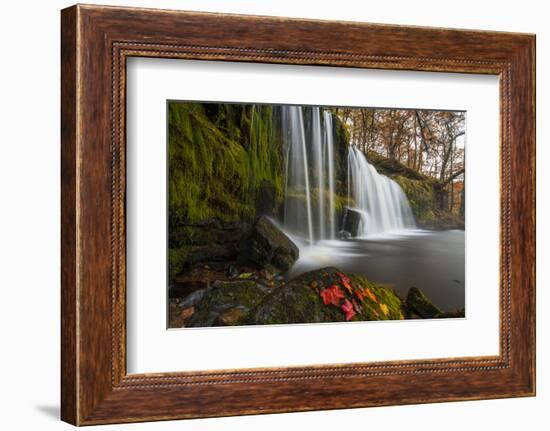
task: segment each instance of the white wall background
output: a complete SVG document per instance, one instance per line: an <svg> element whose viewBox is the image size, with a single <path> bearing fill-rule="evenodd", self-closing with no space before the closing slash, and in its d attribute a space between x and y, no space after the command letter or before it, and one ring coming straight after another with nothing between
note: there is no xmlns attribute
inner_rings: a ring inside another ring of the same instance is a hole
<svg viewBox="0 0 550 431"><path fill-rule="evenodd" d="M48 1L4 2L0 16L2 59L0 70L0 203L0 325L1 331L0 380L0 428L9 430L28 429L59 430L71 427L58 421L59 399L59 112L59 10L72 4L66 1ZM550 163L550 152L544 144L549 139L550 127L546 120L550 115L549 68L550 30L545 2L533 0L495 1L463 0L451 3L433 0L370 2L361 1L231 0L134 0L104 1L108 4L356 21L527 32L537 33L538 191L538 306L538 397L531 398L272 415L99 427L95 429L172 430L254 430L303 429L332 430L342 428L368 429L447 430L487 429L512 430L522 429L543 430L550 424L550 364L549 320L550 298L545 292L549 274L544 265L549 257L550 231L543 221L550 217L549 193L542 190L550 184L550 170L542 168Z"/></svg>

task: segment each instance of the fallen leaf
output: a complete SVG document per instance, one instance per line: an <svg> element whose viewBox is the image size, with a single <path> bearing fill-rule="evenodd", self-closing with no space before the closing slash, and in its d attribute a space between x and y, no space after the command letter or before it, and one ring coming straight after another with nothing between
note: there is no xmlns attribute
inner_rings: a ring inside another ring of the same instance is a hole
<svg viewBox="0 0 550 431"><path fill-rule="evenodd" d="M385 304L380 304L380 307L385 316L387 316L389 312L388 306Z"/></svg>
<svg viewBox="0 0 550 431"><path fill-rule="evenodd" d="M364 302L364 297L362 291L359 289L354 289L354 292L358 299L362 302Z"/></svg>
<svg viewBox="0 0 550 431"><path fill-rule="evenodd" d="M347 298L342 305L341 308L344 313L345 313L345 317L346 321L347 321L351 320L356 313L354 309L353 305Z"/></svg>
<svg viewBox="0 0 550 431"><path fill-rule="evenodd" d="M338 307L340 300L346 296L344 294L337 285L332 285L332 286L320 292L320 296L321 296L325 305L332 304Z"/></svg>
<svg viewBox="0 0 550 431"><path fill-rule="evenodd" d="M363 293L366 296L374 302L378 303L379 302L377 298L371 290L367 287L368 288L364 288Z"/></svg>
<svg viewBox="0 0 550 431"><path fill-rule="evenodd" d="M192 316L195 312L195 308L192 306L182 310L180 314L181 319L186 320Z"/></svg>
<svg viewBox="0 0 550 431"><path fill-rule="evenodd" d="M243 310L238 308L234 308L222 313L219 317L219 319L222 324L226 326L231 326L237 324L242 317L243 315Z"/></svg>
<svg viewBox="0 0 550 431"><path fill-rule="evenodd" d="M318 286L318 285L317 281L311 281L309 285L312 288L317 288Z"/></svg>
<svg viewBox="0 0 550 431"><path fill-rule="evenodd" d="M339 276L343 286L347 289L350 294L354 293L353 292L350 278L345 275L345 274L338 272L335 273Z"/></svg>

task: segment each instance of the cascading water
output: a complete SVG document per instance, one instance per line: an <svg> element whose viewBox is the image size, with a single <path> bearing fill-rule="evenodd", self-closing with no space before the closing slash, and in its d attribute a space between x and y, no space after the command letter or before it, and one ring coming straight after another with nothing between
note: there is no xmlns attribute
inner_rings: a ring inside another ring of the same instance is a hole
<svg viewBox="0 0 550 431"><path fill-rule="evenodd" d="M336 232L335 223L336 225L335 202L334 198L335 194L335 189L334 182L335 184L334 171L334 148L333 125L332 113L324 111L325 138L324 142L325 146L325 160L327 161L328 169L327 168L328 176L329 204L329 214L330 238L335 238Z"/></svg>
<svg viewBox="0 0 550 431"><path fill-rule="evenodd" d="M314 239L313 234L313 228L311 202L308 168L308 157L302 109L296 106L285 106L282 110L282 122L283 130L287 130L286 180L285 191L284 220L284 226L289 232L299 235L307 235L307 238L312 244ZM307 217L304 217L304 205L305 203L305 210Z"/></svg>
<svg viewBox="0 0 550 431"><path fill-rule="evenodd" d="M324 180L324 157L322 141L322 134L320 112L319 107L313 107L312 110L311 133L311 151L313 156L314 168L312 173L316 179L315 184L317 188L317 216L318 225L316 231L315 231L319 239L324 239L325 235L325 203Z"/></svg>
<svg viewBox="0 0 550 431"><path fill-rule="evenodd" d="M331 112L317 107L305 108L297 106L282 106L282 126L285 131L286 155L286 176L283 226L290 234L303 238L312 244L317 240L336 239L335 184L333 120ZM350 144L348 154L348 196L355 202L357 211L361 214L361 221L357 236L366 237L378 234L392 233L415 228L414 217L405 194L397 183L389 178L379 174L362 153L354 146ZM311 120L306 128L304 117L311 115Z"/></svg>
<svg viewBox="0 0 550 431"><path fill-rule="evenodd" d="M374 167L369 163L363 153L354 146L350 144L348 154L348 195L356 202L356 208L361 214L361 221L358 232L358 236L366 237L379 234L394 233L408 229L417 228L408 200L400 186L394 181L389 178L378 173Z"/></svg>
<svg viewBox="0 0 550 431"><path fill-rule="evenodd" d="M286 139L287 152L286 159L286 176L284 218L284 228L292 234L308 239L311 244L317 239L335 238L335 210L334 197L335 189L332 114L324 110L322 118L319 107L311 107L311 123L307 135L304 123L304 108L296 106L283 106L282 111L283 130L287 130Z"/></svg>

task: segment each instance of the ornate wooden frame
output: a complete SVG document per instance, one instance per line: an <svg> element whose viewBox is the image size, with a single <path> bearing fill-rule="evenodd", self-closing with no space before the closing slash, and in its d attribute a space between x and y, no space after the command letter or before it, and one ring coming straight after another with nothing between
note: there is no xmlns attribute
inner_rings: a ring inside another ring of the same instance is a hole
<svg viewBox="0 0 550 431"><path fill-rule="evenodd" d="M62 154L62 376L61 419L76 425L373 406L535 395L535 35L261 17L77 5L62 11L61 43L62 51ZM125 361L125 67L127 57L136 56L410 70L492 74L500 76L501 136L501 239L500 355L493 357L472 357L429 360L260 369L127 375Z"/></svg>

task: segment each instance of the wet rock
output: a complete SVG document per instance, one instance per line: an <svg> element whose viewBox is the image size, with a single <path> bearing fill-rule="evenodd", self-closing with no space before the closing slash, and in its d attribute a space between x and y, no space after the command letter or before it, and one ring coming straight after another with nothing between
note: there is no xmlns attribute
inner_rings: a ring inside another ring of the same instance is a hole
<svg viewBox="0 0 550 431"><path fill-rule="evenodd" d="M464 318L465 316L465 310L464 308L456 310L443 312L435 317L439 318Z"/></svg>
<svg viewBox="0 0 550 431"><path fill-rule="evenodd" d="M210 245L199 246L190 248L188 252L188 259L190 263L209 261L217 261L215 260L223 261L236 255L236 249L229 246L225 246L217 244L208 244Z"/></svg>
<svg viewBox="0 0 550 431"><path fill-rule="evenodd" d="M341 230L338 234L339 238L342 240L347 240L351 239L352 236L350 232L343 230Z"/></svg>
<svg viewBox="0 0 550 431"><path fill-rule="evenodd" d="M408 310L410 314L416 314L423 318L435 318L442 314L442 311L431 302L425 295L421 290L416 287L411 287L407 295L406 301L406 305Z"/></svg>
<svg viewBox="0 0 550 431"><path fill-rule="evenodd" d="M233 309L238 308L241 312L239 319L236 319L236 312L225 317L232 323L230 324L240 324L240 321L246 317L249 311L260 303L261 301L271 290L259 284L253 280L220 280L213 283L211 288L205 290L201 297L194 303L196 311L190 320L187 326L201 327L210 326L217 326L225 324L221 316Z"/></svg>
<svg viewBox="0 0 550 431"><path fill-rule="evenodd" d="M213 244L237 244L243 234L247 231L249 227L246 223L238 221L233 221L227 222L214 218L210 218L191 224L170 223L169 241L171 249L183 246L201 246Z"/></svg>
<svg viewBox="0 0 550 431"><path fill-rule="evenodd" d="M211 244L207 245L202 245L184 246L174 249L169 249L169 281L173 283L176 277L184 271L192 266L202 262L224 262L235 258L238 253L236 245L232 244L221 245L219 244Z"/></svg>
<svg viewBox="0 0 550 431"><path fill-rule="evenodd" d="M195 265L195 266L175 277L169 289L169 298L181 298L197 290L209 287L214 281L226 279L227 277L225 273L223 265L219 266L214 264L208 265L202 265Z"/></svg>
<svg viewBox="0 0 550 431"><path fill-rule="evenodd" d="M285 272L290 269L299 256L299 252L298 248L288 236L272 222L269 218L262 216L257 221L247 236L240 243L239 248L243 257L264 267L270 268L270 272L275 273Z"/></svg>
<svg viewBox="0 0 550 431"><path fill-rule="evenodd" d="M283 324L329 322L339 322L346 321L346 314L342 307L346 299L355 309L353 320L363 321L368 320L392 320L403 319L402 303L399 297L390 289L375 284L363 277L345 274L333 267L327 267L305 273L276 289L259 304L248 316L247 323L259 325L264 324ZM320 293L324 290L337 284L345 296L341 300L338 306L324 303ZM342 281L343 277L348 279L351 286L351 292L344 288ZM355 289L365 293L362 300L354 293Z"/></svg>
<svg viewBox="0 0 550 431"><path fill-rule="evenodd" d="M231 278L235 277L239 275L238 269L233 265L229 265L226 271L226 275Z"/></svg>
<svg viewBox="0 0 550 431"><path fill-rule="evenodd" d="M217 288L226 289L224 288L231 289L239 289L252 288L256 287L257 283L252 280L217 280L213 282L212 287Z"/></svg>
<svg viewBox="0 0 550 431"><path fill-rule="evenodd" d="M357 237L359 228L362 217L360 212L351 208L347 207L344 210L342 226L342 231L347 232L343 235L348 235L352 237Z"/></svg>

